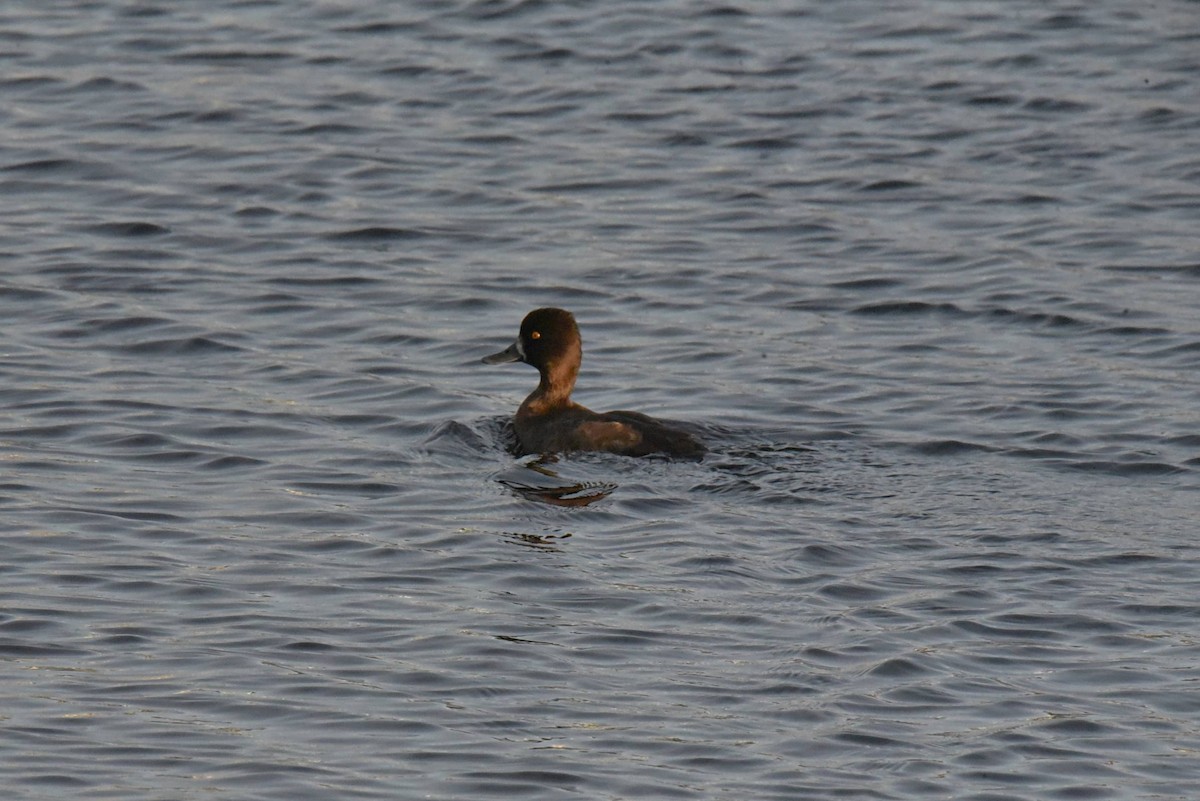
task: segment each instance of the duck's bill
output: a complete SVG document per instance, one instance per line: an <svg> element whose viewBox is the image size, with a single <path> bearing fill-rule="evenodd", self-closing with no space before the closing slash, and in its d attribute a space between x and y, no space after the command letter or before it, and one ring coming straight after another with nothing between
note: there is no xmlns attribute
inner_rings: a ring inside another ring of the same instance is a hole
<svg viewBox="0 0 1200 801"><path fill-rule="evenodd" d="M481 361L486 364L497 364L521 361L523 360L523 355L519 339L503 351L484 357Z"/></svg>

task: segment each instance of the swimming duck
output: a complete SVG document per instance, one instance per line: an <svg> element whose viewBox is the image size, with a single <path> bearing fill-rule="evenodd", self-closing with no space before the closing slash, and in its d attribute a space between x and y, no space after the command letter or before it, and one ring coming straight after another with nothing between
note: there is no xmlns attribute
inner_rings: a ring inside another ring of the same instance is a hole
<svg viewBox="0 0 1200 801"><path fill-rule="evenodd" d="M643 456L658 453L697 460L705 454L705 447L689 433L643 414L629 411L595 412L571 401L571 396L582 359L581 337L573 314L559 308L539 308L524 317L517 340L504 351L482 358L483 363L494 364L520 361L535 367L540 373L540 384L525 400L516 412L513 423L521 452L525 454L578 451L601 451L632 456Z"/></svg>

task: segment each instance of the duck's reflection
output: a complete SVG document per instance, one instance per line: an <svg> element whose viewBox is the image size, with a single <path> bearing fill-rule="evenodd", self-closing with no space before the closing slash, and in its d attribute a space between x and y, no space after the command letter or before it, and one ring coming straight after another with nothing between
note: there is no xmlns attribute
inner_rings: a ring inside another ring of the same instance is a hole
<svg viewBox="0 0 1200 801"><path fill-rule="evenodd" d="M605 498L617 488L616 484L605 482L585 482L573 483L562 478L546 464L556 461L554 456L548 455L502 472L496 477L497 481L523 497L532 500L554 505L572 507L585 506Z"/></svg>
<svg viewBox="0 0 1200 801"><path fill-rule="evenodd" d="M558 542L572 536L569 532L556 535L538 535L515 532L505 532L504 539L518 545L539 551L555 553L559 552Z"/></svg>

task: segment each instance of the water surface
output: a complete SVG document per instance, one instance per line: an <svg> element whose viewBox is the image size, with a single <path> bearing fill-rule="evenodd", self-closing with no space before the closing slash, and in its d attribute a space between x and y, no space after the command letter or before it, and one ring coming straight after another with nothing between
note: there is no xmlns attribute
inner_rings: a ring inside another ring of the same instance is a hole
<svg viewBox="0 0 1200 801"><path fill-rule="evenodd" d="M1200 778L1200 554L1195 543L1200 459L1199 108L1196 4L872 3L229 3L19 3L0 10L0 181L6 270L0 280L0 510L0 775L20 799L758 798L1190 799ZM523 313L542 304L572 309L586 341L577 399L597 409L630 408L695 424L712 450L700 464L586 454L543 461L511 456L505 422L537 378L526 366L477 363L512 340Z"/></svg>

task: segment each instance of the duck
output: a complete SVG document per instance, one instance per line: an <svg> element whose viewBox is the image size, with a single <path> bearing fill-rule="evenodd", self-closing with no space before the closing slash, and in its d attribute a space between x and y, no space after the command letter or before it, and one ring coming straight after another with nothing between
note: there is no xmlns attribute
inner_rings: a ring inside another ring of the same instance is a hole
<svg viewBox="0 0 1200 801"><path fill-rule="evenodd" d="M629 411L594 412L571 399L582 360L582 339L574 315L564 309L547 307L533 310L524 317L516 340L508 348L481 359L486 364L522 362L538 369L540 377L539 385L522 403L512 420L521 455L578 452L603 452L638 457L659 454L698 461L707 450L696 437L676 426L641 413Z"/></svg>

